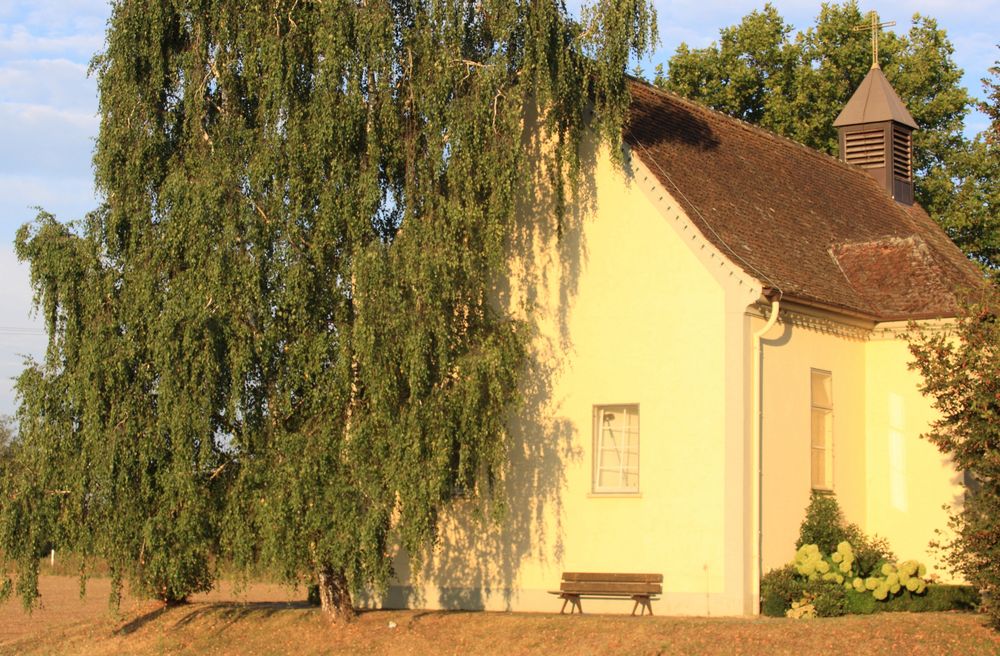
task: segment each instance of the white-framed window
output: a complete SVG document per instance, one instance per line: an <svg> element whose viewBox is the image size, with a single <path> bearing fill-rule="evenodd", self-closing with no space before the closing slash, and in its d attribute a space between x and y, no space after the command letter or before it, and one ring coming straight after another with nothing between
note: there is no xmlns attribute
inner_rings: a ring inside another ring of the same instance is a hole
<svg viewBox="0 0 1000 656"><path fill-rule="evenodd" d="M811 441L810 445L811 457L811 484L813 489L822 490L833 490L833 409L832 376L831 372L811 368Z"/></svg>
<svg viewBox="0 0 1000 656"><path fill-rule="evenodd" d="M617 404L615 405L599 405L594 407L594 423L593 492L599 494L631 494L639 492L639 404Z"/></svg>

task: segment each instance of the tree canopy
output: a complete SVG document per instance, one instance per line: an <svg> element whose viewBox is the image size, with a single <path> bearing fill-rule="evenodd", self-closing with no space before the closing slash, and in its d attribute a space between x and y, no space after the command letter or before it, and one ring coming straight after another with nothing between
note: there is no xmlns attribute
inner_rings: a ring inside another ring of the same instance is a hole
<svg viewBox="0 0 1000 656"><path fill-rule="evenodd" d="M454 497L488 498L502 488L507 418L517 403L527 330L495 300L517 207L543 168L558 192L580 165L576 146L590 127L616 147L627 105L625 66L650 47L655 31L653 11L643 0L599 0L574 21L560 1L279 0L269 3L120 0L114 3L104 52L94 59L102 118L94 156L95 180L106 204L78 223L63 224L44 213L17 233L16 252L26 262L50 339L44 361L31 364L18 379L22 474L6 477L0 511L0 557L17 562L17 590L29 605L37 594L36 545L52 539L68 550L107 560L119 591L123 581L169 602L212 586L218 559L275 570L291 582L318 580L324 609L349 615L351 590L384 587L391 576L390 548L398 542L417 556L433 541L439 515ZM525 155L524 138L539 129L552 141L541 162Z"/></svg>
<svg viewBox="0 0 1000 656"><path fill-rule="evenodd" d="M955 156L950 170L955 191L951 202L941 209L938 219L950 234L963 244L973 258L987 266L994 280L1000 282L1000 186L997 182L1000 178L1000 60L982 81L987 97L978 103L979 109L991 119L990 125L974 139L968 142Z"/></svg>
<svg viewBox="0 0 1000 656"><path fill-rule="evenodd" d="M868 33L853 30L865 21L856 1L823 4L814 25L796 32L770 3L744 17L739 24L721 29L719 41L701 50L682 44L668 62L667 72L659 68L654 83L741 119L759 125L831 155L837 155L837 131L832 124L871 67L872 57ZM880 31L879 65L920 127L914 134L914 177L916 198L969 256L994 269L1000 268L1000 258L996 249L997 220L980 212L982 196L996 186L978 184L985 176L980 147L974 147L963 134L965 117L976 102L961 85L962 72L953 61L953 45L934 19L915 13L906 32Z"/></svg>
<svg viewBox="0 0 1000 656"><path fill-rule="evenodd" d="M1000 297L994 288L992 294L970 305L952 330L945 332L915 334L911 339L911 351L915 359L911 366L921 374L923 381L922 391L931 397L940 414L925 437L953 462L957 470L964 472L966 491L964 500L954 508L951 520L954 537L947 545L946 560L954 570L979 589L983 599L983 610L988 613L994 627L1000 628L1000 375L1000 318L998 314Z"/></svg>

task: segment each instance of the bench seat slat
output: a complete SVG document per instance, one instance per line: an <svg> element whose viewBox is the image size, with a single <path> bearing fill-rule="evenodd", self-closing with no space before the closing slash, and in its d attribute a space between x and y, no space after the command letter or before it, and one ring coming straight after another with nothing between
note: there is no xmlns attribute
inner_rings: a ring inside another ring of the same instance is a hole
<svg viewBox="0 0 1000 656"><path fill-rule="evenodd" d="M658 583L639 583L600 581L579 582L571 581L563 581L560 586L561 591L574 594L607 593L630 595L637 594L642 595L662 593L662 585Z"/></svg>
<svg viewBox="0 0 1000 656"><path fill-rule="evenodd" d="M602 573L580 572L564 572L562 578L563 581L587 582L615 582L654 583L662 583L663 579L663 574L639 573Z"/></svg>

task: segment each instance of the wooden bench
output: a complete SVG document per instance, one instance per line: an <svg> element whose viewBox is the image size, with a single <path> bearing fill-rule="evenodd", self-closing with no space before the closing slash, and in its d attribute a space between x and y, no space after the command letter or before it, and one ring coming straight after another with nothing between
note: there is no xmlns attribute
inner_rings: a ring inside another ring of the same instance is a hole
<svg viewBox="0 0 1000 656"><path fill-rule="evenodd" d="M560 613L564 613L567 603L571 603L571 614L576 611L582 612L581 597L595 598L632 599L635 603L632 610L633 617L636 609L642 606L641 616L648 610L652 616L651 601L657 599L657 595L662 594L663 574L621 573L599 573L563 572L559 591L549 591L564 600Z"/></svg>

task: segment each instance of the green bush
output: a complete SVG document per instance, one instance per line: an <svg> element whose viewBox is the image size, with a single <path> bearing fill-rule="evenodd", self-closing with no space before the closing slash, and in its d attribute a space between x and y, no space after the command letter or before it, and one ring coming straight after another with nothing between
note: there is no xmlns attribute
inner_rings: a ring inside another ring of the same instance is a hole
<svg viewBox="0 0 1000 656"><path fill-rule="evenodd" d="M896 560L895 556L891 550L886 539L879 537L868 537L854 524L848 526L848 533L854 533L853 537L848 540L854 547L856 566L861 576L866 577L878 572L882 565Z"/></svg>
<svg viewBox="0 0 1000 656"><path fill-rule="evenodd" d="M853 588L845 591L846 612L850 614L867 615L877 612L886 603L877 601L869 590L859 591Z"/></svg>
<svg viewBox="0 0 1000 656"><path fill-rule="evenodd" d="M813 490L805 517L800 527L800 534L795 546L797 550L805 545L814 544L825 554L832 554L837 550L840 543L847 542L852 546L856 569L861 577L867 577L877 573L882 564L896 560L885 538L867 536L857 525L847 523L833 493Z"/></svg>
<svg viewBox="0 0 1000 656"><path fill-rule="evenodd" d="M793 602L800 602L807 597L815 609L816 617L833 617L842 615L848 612L847 598L843 586L830 581L825 581L821 579L811 580L798 574L793 564L783 568L771 570L763 577L761 586L762 596L762 614L772 617L785 617Z"/></svg>
<svg viewBox="0 0 1000 656"><path fill-rule="evenodd" d="M811 492L810 502L806 509L806 516L800 527L800 534L795 546L799 549L805 545L816 544L823 553L830 553L835 552L839 543L845 541L850 541L843 515L835 496L831 493L820 492L815 490Z"/></svg>
<svg viewBox="0 0 1000 656"><path fill-rule="evenodd" d="M809 583L807 591L813 595L813 603L817 617L836 617L844 615L848 611L847 593L843 585L829 582L818 581Z"/></svg>
<svg viewBox="0 0 1000 656"><path fill-rule="evenodd" d="M876 612L914 612L960 610L973 610L980 606L980 597L972 586L931 585L926 581L927 567L915 560L897 561L885 539L867 537L857 525L847 524L833 494L814 491L801 526L795 559L785 568L769 572L762 582L762 613L771 616L784 616L794 602L808 605L810 616L831 617L846 614L870 614Z"/></svg>
<svg viewBox="0 0 1000 656"><path fill-rule="evenodd" d="M762 607L761 611L764 615L772 617L784 617L786 612L790 608L793 601L798 601L802 598L805 591L807 582L798 576L793 565L788 565L782 568L770 570L762 579L761 584Z"/></svg>

